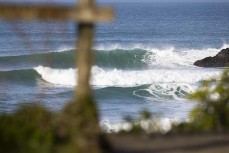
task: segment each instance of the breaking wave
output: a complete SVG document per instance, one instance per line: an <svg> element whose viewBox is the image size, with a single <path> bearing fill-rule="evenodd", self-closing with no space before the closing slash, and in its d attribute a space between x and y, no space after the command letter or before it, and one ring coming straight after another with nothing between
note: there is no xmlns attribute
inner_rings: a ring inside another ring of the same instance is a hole
<svg viewBox="0 0 229 153"><path fill-rule="evenodd" d="M193 84L197 83L202 80L208 79L208 78L216 76L220 74L220 70L218 71L213 69L208 71L204 71L201 69L185 70L187 69L177 69L173 70L163 69L142 70L134 71L122 70L116 69L108 70L101 68L97 66L93 66L92 71L92 75L91 84L94 86L108 87L112 86L119 87L131 87L148 84L159 83L184 83ZM73 86L75 85L75 75L77 70L71 68L69 69L55 69L47 67L39 66L33 69L42 76L42 78L46 81L53 84Z"/></svg>
<svg viewBox="0 0 229 153"><path fill-rule="evenodd" d="M105 68L111 68L137 70L143 69L160 68L194 67L193 64L195 61L203 58L209 56L213 56L217 54L221 49L229 47L229 45L225 44L220 48L194 49L178 49L174 47L169 47L160 49L152 46L136 45L138 44L133 45L129 47L127 46L117 45L113 45L107 46L101 46L95 47L95 61L94 65ZM0 65L4 65L4 69L2 66L0 69L1 70L30 69L37 66L42 65L47 67L62 68L73 68L75 64L74 52L73 48L69 50L61 51L44 53L24 55L12 56L4 56L0 57Z"/></svg>

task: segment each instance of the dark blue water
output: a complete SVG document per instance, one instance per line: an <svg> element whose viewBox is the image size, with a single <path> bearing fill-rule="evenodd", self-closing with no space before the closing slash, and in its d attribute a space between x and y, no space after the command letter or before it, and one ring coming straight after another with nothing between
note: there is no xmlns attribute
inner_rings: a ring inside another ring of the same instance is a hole
<svg viewBox="0 0 229 153"><path fill-rule="evenodd" d="M109 42L128 43L136 42L141 43L147 43L164 46L165 45L170 45L178 47L191 48L214 47L222 45L223 42L228 42L228 31L229 23L227 22L229 18L229 13L228 9L229 4L192 4L178 3L162 4L158 3L144 4L139 3L137 4L122 4L121 6L117 5L117 20L115 24L106 26L99 27L98 34L98 40L107 42L106 38L109 37Z"/></svg>
<svg viewBox="0 0 229 153"><path fill-rule="evenodd" d="M128 115L136 117L139 111L147 107L151 112L161 114L162 117L173 119L187 119L188 111L193 107L194 103L189 102L184 98L187 94L195 90L201 80L219 75L221 69L206 69L193 66L193 62L199 59L217 54L220 50L229 46L229 4L206 3L202 4L168 3L126 3L126 4L113 4L116 11L116 19L114 23L101 23L96 26L95 41L93 49L95 56L95 60L92 72L92 78L91 83L94 89L96 98L101 115L101 120L108 120L113 123L121 123L123 116ZM19 106L36 102L40 103L51 110L56 111L61 110L68 101L71 100L75 82L74 51L77 33L77 23L70 22L36 21L29 22L23 21L6 21L0 20L0 113L12 112Z"/></svg>

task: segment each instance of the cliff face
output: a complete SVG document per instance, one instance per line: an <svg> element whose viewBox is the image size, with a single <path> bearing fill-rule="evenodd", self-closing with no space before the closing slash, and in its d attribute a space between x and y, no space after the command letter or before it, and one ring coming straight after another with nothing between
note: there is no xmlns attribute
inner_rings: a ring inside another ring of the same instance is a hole
<svg viewBox="0 0 229 153"><path fill-rule="evenodd" d="M197 60L194 64L195 66L204 67L225 67L229 66L229 48L228 48L221 50L216 56L212 57L207 57L203 59L199 60Z"/></svg>

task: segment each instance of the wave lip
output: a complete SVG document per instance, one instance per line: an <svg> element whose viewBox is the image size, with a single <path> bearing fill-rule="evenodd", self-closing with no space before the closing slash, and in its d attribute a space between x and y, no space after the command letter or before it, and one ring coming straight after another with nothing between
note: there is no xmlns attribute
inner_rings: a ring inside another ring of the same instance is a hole
<svg viewBox="0 0 229 153"><path fill-rule="evenodd" d="M76 84L75 77L76 70L71 68L69 69L63 70L65 69L53 69L48 67L39 66L34 68L34 70L38 72L44 80L50 83L57 85L70 86L74 86Z"/></svg>

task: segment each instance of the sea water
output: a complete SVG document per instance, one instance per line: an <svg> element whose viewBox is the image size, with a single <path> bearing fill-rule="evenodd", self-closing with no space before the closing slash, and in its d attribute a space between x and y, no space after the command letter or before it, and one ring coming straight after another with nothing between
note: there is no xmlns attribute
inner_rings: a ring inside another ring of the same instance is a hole
<svg viewBox="0 0 229 153"><path fill-rule="evenodd" d="M114 23L107 23L96 25L95 41L93 49L94 55L94 62L92 70L91 84L94 90L94 94L100 114L100 121L110 127L123 123L123 118L126 116L137 118L140 111L146 109L154 114L159 114L164 120L187 120L189 111L195 106L195 102L187 100L186 96L196 90L202 80L216 77L221 73L222 69L218 68L204 68L193 66L194 62L205 57L216 55L221 49L229 47L229 4L204 3L121 3L119 4L112 4L116 12L116 18ZM53 111L60 111L65 105L69 101L73 98L74 87L77 85L75 80L77 71L74 58L76 37L77 33L77 24L70 22L38 21L10 21L0 20L0 113L13 113L19 106L39 103Z"/></svg>

